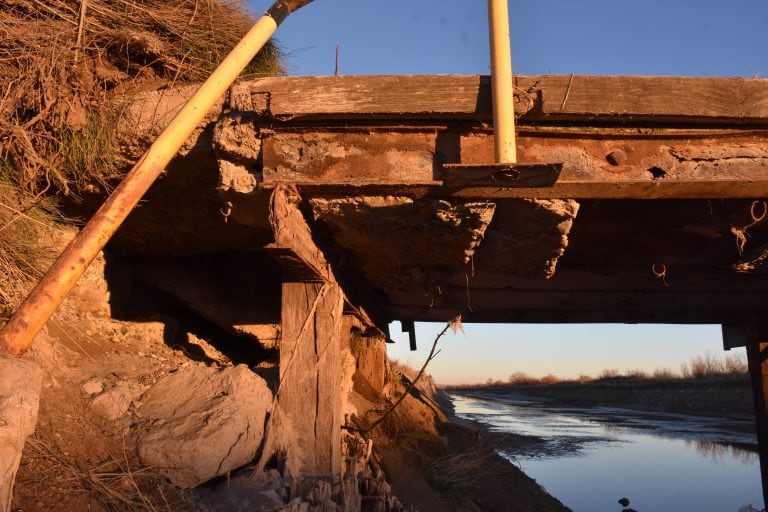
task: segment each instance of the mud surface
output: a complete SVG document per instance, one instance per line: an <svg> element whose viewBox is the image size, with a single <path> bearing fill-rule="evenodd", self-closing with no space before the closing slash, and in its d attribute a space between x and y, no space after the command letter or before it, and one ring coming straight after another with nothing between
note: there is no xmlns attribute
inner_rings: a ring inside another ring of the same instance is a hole
<svg viewBox="0 0 768 512"><path fill-rule="evenodd" d="M584 383L568 382L549 385L527 385L477 390L462 390L456 387L455 392L473 394L477 392L487 396L496 397L514 396L547 401L558 404L618 407L652 411L742 419L752 422L754 417L751 387L747 376L704 379L676 379L655 381L624 378Z"/></svg>

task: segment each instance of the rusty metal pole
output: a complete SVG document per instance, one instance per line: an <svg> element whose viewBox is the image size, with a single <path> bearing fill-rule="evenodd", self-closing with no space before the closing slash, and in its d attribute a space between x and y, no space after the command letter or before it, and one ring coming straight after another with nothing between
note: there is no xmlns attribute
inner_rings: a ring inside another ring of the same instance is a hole
<svg viewBox="0 0 768 512"><path fill-rule="evenodd" d="M0 353L19 354L25 351L61 302L90 264L204 117L268 40L288 15L313 0L277 0L249 31L198 90L160 135L102 206L67 247L0 332Z"/></svg>
<svg viewBox="0 0 768 512"><path fill-rule="evenodd" d="M516 147L513 86L510 40L510 30L507 0L488 0L489 29L491 57L491 72L495 153L496 163L517 163Z"/></svg>

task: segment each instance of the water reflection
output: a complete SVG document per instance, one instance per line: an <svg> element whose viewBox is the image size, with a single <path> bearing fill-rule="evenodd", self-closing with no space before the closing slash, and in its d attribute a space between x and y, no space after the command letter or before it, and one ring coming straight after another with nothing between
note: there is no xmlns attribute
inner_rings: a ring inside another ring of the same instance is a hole
<svg viewBox="0 0 768 512"><path fill-rule="evenodd" d="M704 440L684 440L685 445L692 448L703 457L710 459L714 463L722 463L731 459L738 461L746 465L756 465L759 461L758 454L754 449L750 450L744 447Z"/></svg>
<svg viewBox="0 0 768 512"><path fill-rule="evenodd" d="M758 504L762 498L757 454L752 451L755 441L754 436L733 430L727 421L716 418L697 418L680 415L656 415L621 409L598 408L548 407L544 404L507 397L498 398L453 396L457 414L485 424L498 435L505 432L535 436L538 441L530 443L516 442L507 446L500 444L500 453L519 464L524 471L576 512L617 511L616 499L621 496L632 497L632 507L641 512L659 511L734 512L746 504Z"/></svg>

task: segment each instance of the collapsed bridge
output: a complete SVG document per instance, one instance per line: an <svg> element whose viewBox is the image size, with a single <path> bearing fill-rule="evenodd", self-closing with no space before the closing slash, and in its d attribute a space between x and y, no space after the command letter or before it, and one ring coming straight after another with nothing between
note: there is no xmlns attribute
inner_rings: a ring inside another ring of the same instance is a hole
<svg viewBox="0 0 768 512"><path fill-rule="evenodd" d="M300 313L291 312L298 296L306 309L320 293L322 283L331 284L344 299L344 312L356 317L367 334L386 340L389 321L399 320L412 331L413 321L447 321L459 313L466 322L611 322L722 323L726 348L747 345L755 391L764 475L768 451L765 394L768 293L768 81L756 79L591 76L517 77L514 85L521 162L559 162L563 169L554 184L451 167L493 161L490 83L486 76L374 76L348 77L271 78L238 83L218 109L216 122L201 128L183 156L176 159L112 242L112 249L143 261L169 258L186 291L193 286L214 294L220 311L229 303L250 300L252 315L240 313L224 322L264 343L297 332ZM186 96L149 95L138 111L139 125L160 125ZM215 285L219 280L238 282L236 289ZM198 308L199 313L221 320L221 314ZM186 226L168 233L164 225Z"/></svg>
<svg viewBox="0 0 768 512"><path fill-rule="evenodd" d="M474 75L271 78L237 83L197 130L111 240L105 256L113 318L144 320L155 314L141 287L232 335L244 352L263 351L274 355L278 377L272 430L261 457L284 452L286 472L306 491L316 479L344 479L344 399L350 385L380 392L384 385L384 346L390 321L399 320L413 333L413 321L448 321L460 313L464 322L647 322L723 324L725 347L747 346L755 393L764 489L768 489L768 427L766 412L768 275L768 81L756 79L561 76L517 77L514 85L520 162L556 163L562 170L554 179L470 167L494 160L490 79ZM139 156L144 141L151 141L195 91L191 88L149 92L131 106L122 122L122 148ZM361 342L367 349L355 351L356 382L344 370L345 352Z"/></svg>

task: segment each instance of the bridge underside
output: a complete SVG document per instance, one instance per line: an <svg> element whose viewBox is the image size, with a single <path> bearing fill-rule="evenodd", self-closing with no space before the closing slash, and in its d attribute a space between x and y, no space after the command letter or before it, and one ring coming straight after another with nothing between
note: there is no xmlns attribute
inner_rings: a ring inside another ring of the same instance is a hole
<svg viewBox="0 0 768 512"><path fill-rule="evenodd" d="M318 247L341 281L350 302L365 308L380 327L394 319L444 321L461 312L465 321L500 322L610 322L739 323L768 311L768 80L725 79L553 76L517 78L518 161L563 164L556 184L542 188L465 171L449 176L443 165L491 163L494 154L487 77L346 77L265 79L236 85L216 124L201 133L195 150L176 161L148 198L148 208L138 208L114 245L135 252L188 254L192 252L263 251L276 255L272 190L285 190L311 233L303 242ZM177 217L190 229L151 233L159 211L162 218ZM188 191L191 181L197 190L185 201L177 201L180 187ZM317 279L317 272L297 271L307 279Z"/></svg>
<svg viewBox="0 0 768 512"><path fill-rule="evenodd" d="M281 360L292 361L300 348L310 367L333 374L337 359L318 357L317 347L339 333L382 343L389 321L446 321L461 313L464 322L628 322L723 323L726 346L747 346L753 378L766 503L768 499L768 192L768 80L565 76L519 77L515 84L519 162L563 165L556 182L542 187L539 179L514 179L513 173L444 166L493 163L490 86L486 77L391 77L273 78L240 83L147 195L110 243L110 255L129 264L133 283L137 277L204 319L266 348L279 348ZM310 446L339 445L340 410L325 411L321 429L311 423L320 396L341 397L336 384L308 398L306 374L281 364L280 376L287 415L302 419L296 433L316 432ZM191 91L151 93L133 109L131 144L161 127ZM298 474L338 473L337 464L319 470L300 457L290 463ZM315 331L299 344L307 324L314 317ZM317 460L337 460L336 455L319 454ZM354 331L344 322L354 315ZM283 439L297 437L289 428Z"/></svg>

